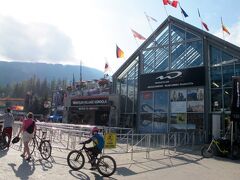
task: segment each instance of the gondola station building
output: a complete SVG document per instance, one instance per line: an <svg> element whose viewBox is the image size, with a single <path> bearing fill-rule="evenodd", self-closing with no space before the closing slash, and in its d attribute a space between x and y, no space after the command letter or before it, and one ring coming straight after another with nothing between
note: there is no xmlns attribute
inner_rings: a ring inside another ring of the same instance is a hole
<svg viewBox="0 0 240 180"><path fill-rule="evenodd" d="M240 48L211 34L173 17L169 16L127 60L113 75L113 90L115 94L119 95L119 105L114 111L118 112L116 125L126 127L134 127L138 132L145 133L156 133L178 131L204 131L211 135L220 135L220 132L224 132L229 124L231 112L232 89L233 85L232 80L232 76L240 76Z"/></svg>

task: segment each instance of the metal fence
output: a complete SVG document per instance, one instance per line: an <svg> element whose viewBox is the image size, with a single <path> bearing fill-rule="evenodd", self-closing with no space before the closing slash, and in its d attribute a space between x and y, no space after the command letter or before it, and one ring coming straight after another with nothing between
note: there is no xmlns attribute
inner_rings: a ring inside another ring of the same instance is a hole
<svg viewBox="0 0 240 180"><path fill-rule="evenodd" d="M133 153L142 152L146 152L146 157L149 157L149 153L152 151L162 149L166 150L172 149L176 150L176 148L188 145L192 146L198 144L204 144L206 137L206 133L203 131L193 131L175 132L165 133L143 134L136 134L133 129L129 128L114 127L110 127L98 126L102 134L110 132L116 133L117 139L116 148L112 149L105 149L103 153L131 153L133 158ZM51 143L53 148L70 149L68 150L74 149L78 146L79 142L84 140L90 137L90 131L93 126L85 125L79 125L59 123L48 123L36 122L37 128L47 132L47 139L49 139ZM20 122L15 122L13 130L14 134L16 135L22 123ZM39 130L37 133L41 133Z"/></svg>

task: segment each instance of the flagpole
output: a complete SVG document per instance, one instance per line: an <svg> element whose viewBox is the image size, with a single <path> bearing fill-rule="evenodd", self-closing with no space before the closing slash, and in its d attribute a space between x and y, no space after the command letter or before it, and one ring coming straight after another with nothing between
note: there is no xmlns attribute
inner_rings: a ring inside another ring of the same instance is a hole
<svg viewBox="0 0 240 180"><path fill-rule="evenodd" d="M146 12L144 12L144 13L146 17L151 30L152 30L153 33L153 29L151 25L149 20L148 20Z"/></svg>
<svg viewBox="0 0 240 180"><path fill-rule="evenodd" d="M169 16L166 8L165 5L163 5L166 13L167 17Z"/></svg>
<svg viewBox="0 0 240 180"><path fill-rule="evenodd" d="M222 29L223 39L224 41L225 39L223 28L221 28ZM222 27L223 27L223 23L222 18L221 16L221 23Z"/></svg>
<svg viewBox="0 0 240 180"><path fill-rule="evenodd" d="M198 14L201 22L201 27L203 31L202 17L201 19L199 8L198 10Z"/></svg>

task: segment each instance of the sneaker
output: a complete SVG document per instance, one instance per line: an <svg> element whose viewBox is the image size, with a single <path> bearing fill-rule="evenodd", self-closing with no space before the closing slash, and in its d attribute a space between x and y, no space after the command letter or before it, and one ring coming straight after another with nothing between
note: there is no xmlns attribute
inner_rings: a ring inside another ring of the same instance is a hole
<svg viewBox="0 0 240 180"><path fill-rule="evenodd" d="M26 156L23 154L19 155L23 158Z"/></svg>

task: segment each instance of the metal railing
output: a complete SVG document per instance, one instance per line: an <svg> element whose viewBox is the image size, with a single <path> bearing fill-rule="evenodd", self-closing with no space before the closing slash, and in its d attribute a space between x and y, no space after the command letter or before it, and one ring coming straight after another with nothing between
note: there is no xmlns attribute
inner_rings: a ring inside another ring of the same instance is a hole
<svg viewBox="0 0 240 180"><path fill-rule="evenodd" d="M101 133L105 133L112 132L116 133L117 137L117 144L115 149L108 149L104 150L104 153L131 153L133 159L133 153L142 152L146 152L146 157L149 157L149 153L152 151L162 149L166 150L173 149L176 151L176 148L179 147L188 145L192 146L196 144L203 144L206 138L206 133L203 131L192 131L176 132L164 133L142 134L135 134L132 128L110 127L98 126ZM46 137L50 140L53 148L71 149L75 149L79 142L85 139L90 137L90 131L93 126L87 125L80 125L57 123L48 123L36 122L37 128L40 128L47 133ZM18 132L22 122L15 122L13 130L15 134Z"/></svg>

